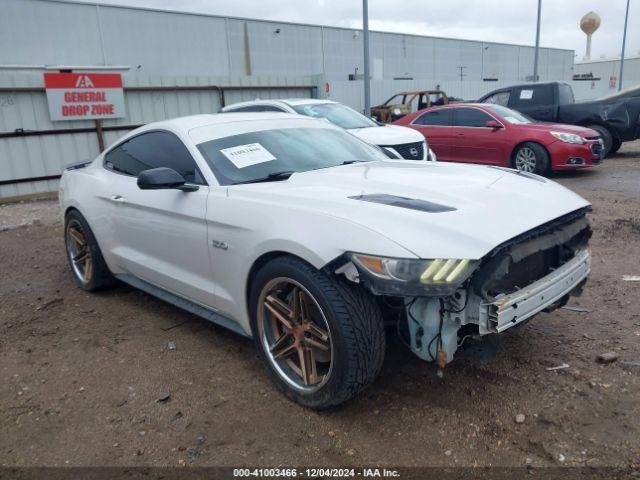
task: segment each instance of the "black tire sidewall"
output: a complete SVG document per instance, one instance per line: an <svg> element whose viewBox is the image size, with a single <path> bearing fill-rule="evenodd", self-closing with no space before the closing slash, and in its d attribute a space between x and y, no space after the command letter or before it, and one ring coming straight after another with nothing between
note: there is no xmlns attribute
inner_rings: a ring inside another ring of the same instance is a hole
<svg viewBox="0 0 640 480"><path fill-rule="evenodd" d="M301 261L286 257L281 257L270 262L258 272L252 283L249 306L252 332L260 357L264 362L271 377L282 391L290 398L296 402L311 408L318 409L326 408L328 404L333 404L335 399L340 398L347 382L349 363L348 345L343 332L344 325L342 315L336 313L334 304L339 296L339 292L331 286L332 280L323 273L317 270ZM257 323L258 300L263 287L272 279L277 277L286 277L296 281L303 285L315 299L323 311L330 330L333 353L333 362L331 374L326 383L318 391L307 393L293 388L274 368L264 350ZM327 293L327 289L333 289Z"/></svg>

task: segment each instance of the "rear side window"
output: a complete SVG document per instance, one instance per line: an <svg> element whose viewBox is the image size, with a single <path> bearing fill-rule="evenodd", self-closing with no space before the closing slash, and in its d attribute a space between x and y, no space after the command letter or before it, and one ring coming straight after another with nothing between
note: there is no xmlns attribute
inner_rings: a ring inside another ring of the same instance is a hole
<svg viewBox="0 0 640 480"><path fill-rule="evenodd" d="M262 107L262 111L267 112L284 112L284 110L280 108L273 106L269 105L265 105Z"/></svg>
<svg viewBox="0 0 640 480"><path fill-rule="evenodd" d="M505 107L508 105L511 91L505 91L503 92L499 92L492 95L488 97L484 100L484 103L488 103L500 105Z"/></svg>
<svg viewBox="0 0 640 480"><path fill-rule="evenodd" d="M172 168L183 176L188 183L204 184L203 178L196 165L195 161L181 140L171 133L167 132L150 132L136 136L113 149L106 154L104 160L104 167L115 172L137 177L140 172L149 169L164 167Z"/></svg>
<svg viewBox="0 0 640 480"><path fill-rule="evenodd" d="M240 112L258 112L263 111L261 106L246 106L244 107L235 108L233 109L228 111L229 113Z"/></svg>
<svg viewBox="0 0 640 480"><path fill-rule="evenodd" d="M485 127L487 121L494 120L494 118L479 109L471 108L458 108L454 110L454 126L467 127Z"/></svg>
<svg viewBox="0 0 640 480"><path fill-rule="evenodd" d="M515 107L523 107L532 106L549 105L554 103L553 98L553 85L530 85L532 86L521 87L514 90L514 94L511 98L512 104Z"/></svg>
<svg viewBox="0 0 640 480"><path fill-rule="evenodd" d="M452 109L441 109L439 110L432 110L424 113L414 120L413 124L419 125L430 126L452 126Z"/></svg>
<svg viewBox="0 0 640 480"><path fill-rule="evenodd" d="M569 85L559 84L559 90L558 88L559 98L559 104L562 105L571 104L575 103L575 101L572 89Z"/></svg>

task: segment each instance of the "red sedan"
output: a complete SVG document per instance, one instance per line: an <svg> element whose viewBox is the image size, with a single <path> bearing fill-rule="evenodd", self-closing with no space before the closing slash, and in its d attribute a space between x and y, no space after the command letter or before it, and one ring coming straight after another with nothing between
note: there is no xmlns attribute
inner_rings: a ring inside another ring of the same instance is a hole
<svg viewBox="0 0 640 480"><path fill-rule="evenodd" d="M422 133L427 139L438 160L446 161L497 165L540 174L550 171L591 167L602 162L603 145L597 131L578 126L535 122L530 118L503 106L492 104L460 103L420 110L397 120L394 124L410 127Z"/></svg>

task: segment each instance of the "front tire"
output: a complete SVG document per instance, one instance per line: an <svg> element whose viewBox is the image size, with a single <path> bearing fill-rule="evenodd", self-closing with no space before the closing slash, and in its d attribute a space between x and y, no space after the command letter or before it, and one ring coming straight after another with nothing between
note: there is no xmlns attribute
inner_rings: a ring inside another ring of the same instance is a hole
<svg viewBox="0 0 640 480"><path fill-rule="evenodd" d="M605 127L600 125L589 125L587 128L591 129L597 132L600 136L602 140L603 144L603 156L605 157L612 153L614 142L613 136L609 130Z"/></svg>
<svg viewBox="0 0 640 480"><path fill-rule="evenodd" d="M532 142L526 142L515 149L512 155L512 167L520 171L542 175L543 175L549 170L550 162L549 156L545 148L539 144Z"/></svg>
<svg viewBox="0 0 640 480"><path fill-rule="evenodd" d="M283 256L269 262L259 270L252 283L250 294L251 319L255 342L260 355L274 381L287 396L301 405L316 409L326 409L347 401L373 382L382 367L386 345L382 315L371 295L360 287L342 283L296 258Z"/></svg>
<svg viewBox="0 0 640 480"><path fill-rule="evenodd" d="M72 210L65 216L65 246L70 267L79 287L88 291L93 291L114 285L115 281L105 262L96 240L85 218L76 210Z"/></svg>
<svg viewBox="0 0 640 480"><path fill-rule="evenodd" d="M609 155L615 154L621 147L622 146L622 142L619 139L615 138L614 137L612 146L609 152Z"/></svg>

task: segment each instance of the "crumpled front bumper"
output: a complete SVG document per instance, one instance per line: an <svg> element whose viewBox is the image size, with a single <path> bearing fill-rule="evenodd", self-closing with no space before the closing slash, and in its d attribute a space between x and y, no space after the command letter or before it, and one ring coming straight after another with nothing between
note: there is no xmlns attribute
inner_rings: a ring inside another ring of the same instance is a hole
<svg viewBox="0 0 640 480"><path fill-rule="evenodd" d="M482 303L480 309L479 325L481 334L501 332L524 321L552 305L575 290L584 282L590 271L591 265L591 257L587 249L580 251L569 261L551 273L531 284L511 294L499 296L491 303Z"/></svg>

